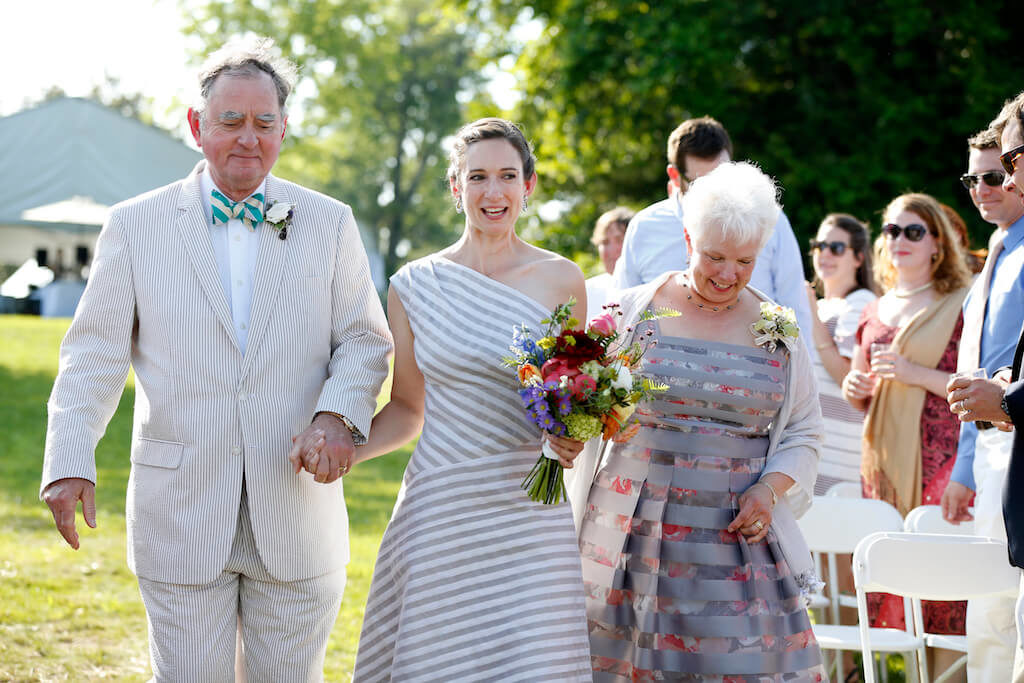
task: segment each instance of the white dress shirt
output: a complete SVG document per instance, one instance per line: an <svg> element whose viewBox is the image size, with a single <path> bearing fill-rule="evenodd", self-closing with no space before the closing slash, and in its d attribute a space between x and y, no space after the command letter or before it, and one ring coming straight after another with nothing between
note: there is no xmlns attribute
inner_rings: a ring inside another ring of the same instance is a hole
<svg viewBox="0 0 1024 683"><path fill-rule="evenodd" d="M253 277L259 250L259 224L254 232L240 220L232 217L226 224L213 225L211 194L213 188L226 195L214 182L207 166L200 176L201 193L211 241L221 281L231 312L236 336L240 350L245 353L250 321ZM258 193L265 195L265 179L253 194Z"/></svg>
<svg viewBox="0 0 1024 683"><path fill-rule="evenodd" d="M614 276L607 272L590 278L585 281L587 296L587 322L603 313L603 306L608 303L614 302L616 293Z"/></svg>
<svg viewBox="0 0 1024 683"><path fill-rule="evenodd" d="M622 251L615 268L615 286L620 290L650 282L663 272L686 269L688 265L688 253L683 234L683 217L681 205L673 196L647 207L638 212L630 222L625 235ZM805 286L802 255L790 224L784 212L780 212L779 218L767 242L758 256L750 284L779 303L794 310L805 344L811 353L812 361L816 355L810 336L811 325L810 308Z"/></svg>

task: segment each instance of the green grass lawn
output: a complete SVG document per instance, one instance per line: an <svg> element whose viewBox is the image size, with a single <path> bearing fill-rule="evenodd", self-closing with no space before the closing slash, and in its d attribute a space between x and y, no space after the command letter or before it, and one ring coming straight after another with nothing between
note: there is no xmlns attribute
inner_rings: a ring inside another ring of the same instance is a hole
<svg viewBox="0 0 1024 683"><path fill-rule="evenodd" d="M0 315L0 530L0 681L80 681L106 679L141 682L150 678L145 616L136 581L126 566L124 504L129 468L129 452L134 390L131 376L119 406L96 453L99 480L97 489L98 529L88 529L79 515L76 521L82 542L80 551L70 549L56 531L48 510L38 497L46 419L46 403L56 371L58 347L69 321ZM411 447L404 449L361 465L346 477L346 496L349 508L352 553L344 602L328 645L324 672L328 681L348 680L352 671L360 624L378 545L393 505Z"/></svg>

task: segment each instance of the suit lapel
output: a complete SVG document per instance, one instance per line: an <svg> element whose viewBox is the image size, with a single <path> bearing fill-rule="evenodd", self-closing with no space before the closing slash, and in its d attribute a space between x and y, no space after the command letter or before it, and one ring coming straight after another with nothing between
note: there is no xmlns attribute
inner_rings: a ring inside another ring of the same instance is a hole
<svg viewBox="0 0 1024 683"><path fill-rule="evenodd" d="M243 375L248 370L254 351L267 327L277 299L288 253L287 249L288 241L279 239L278 231L262 223L257 228L260 232L260 243L253 281L252 301L250 319L250 332L248 337L242 371ZM271 174L266 177L266 191L265 208L277 201L293 201L286 193L285 189Z"/></svg>
<svg viewBox="0 0 1024 683"><path fill-rule="evenodd" d="M177 225L184 245L200 283L217 317L235 346L240 353L229 307L216 265L203 205L200 196L200 184L199 175L203 170L205 162L200 162L184 183L178 208Z"/></svg>

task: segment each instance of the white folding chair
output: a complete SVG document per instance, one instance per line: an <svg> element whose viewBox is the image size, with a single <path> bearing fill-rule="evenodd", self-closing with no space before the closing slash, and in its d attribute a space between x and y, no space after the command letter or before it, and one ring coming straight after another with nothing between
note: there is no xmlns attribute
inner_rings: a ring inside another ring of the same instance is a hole
<svg viewBox="0 0 1024 683"><path fill-rule="evenodd" d="M856 482L838 482L830 487L825 494L826 497L862 498L862 489L860 483Z"/></svg>
<svg viewBox="0 0 1024 683"><path fill-rule="evenodd" d="M896 508L883 501L858 497L846 497L830 495L833 487L826 496L815 496L811 507L798 521L802 533L814 557L817 571L821 575L821 557L826 555L829 567L825 595L810 604L811 609L823 599L830 610L830 620L818 619L812 628L822 650L835 650L836 680L843 680L844 676L841 651L858 651L862 650L859 626L839 625L840 607L857 607L856 595L843 595L838 587L837 555L851 554L862 539L877 531L901 531L905 522ZM913 652L916 643L909 634L897 629L873 629L876 641L888 647L876 647L876 652ZM873 666L873 660L864 660L865 669ZM906 611L909 618L909 604Z"/></svg>
<svg viewBox="0 0 1024 683"><path fill-rule="evenodd" d="M949 648L954 636L938 636L924 632L920 600L961 600L996 595L1016 595L1019 587L1019 571L1008 564L1006 543L968 535L949 535L895 532L877 532L863 539L855 549L853 564L863 656L865 661L871 661L874 652L884 650L885 644L876 639L875 629L868 629L866 592L886 592L910 599L913 626L910 635L915 642L916 667L907 658L906 671L909 678L912 670L923 681L929 681L924 649L926 645ZM875 683L874 668L865 667L866 683ZM950 669L938 681L952 674Z"/></svg>
<svg viewBox="0 0 1024 683"><path fill-rule="evenodd" d="M973 521L962 522L957 525L948 522L943 518L940 505L923 505L910 510L905 518L904 531L918 533L957 535L973 535L974 531Z"/></svg>
<svg viewBox="0 0 1024 683"><path fill-rule="evenodd" d="M912 533L917 533L951 535L973 535L974 529L973 521L966 521L956 525L946 521L942 515L941 506L935 505L923 505L913 509L906 515L904 531ZM928 647L948 649L964 654L935 680L938 682L947 680L959 669L966 666L967 660L967 642L965 636L935 634L928 634L925 638L925 643Z"/></svg>

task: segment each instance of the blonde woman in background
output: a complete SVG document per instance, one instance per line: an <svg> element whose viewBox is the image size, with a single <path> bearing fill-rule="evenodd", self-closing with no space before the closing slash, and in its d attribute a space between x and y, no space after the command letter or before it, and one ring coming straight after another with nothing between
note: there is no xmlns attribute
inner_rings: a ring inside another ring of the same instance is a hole
<svg viewBox="0 0 1024 683"><path fill-rule="evenodd" d="M623 242L628 225L635 213L627 207L620 206L603 213L596 222L590 243L596 247L605 272L587 279L585 283L588 303L587 310L587 321L602 313L602 306L615 300L616 290L613 273L622 250Z"/></svg>

